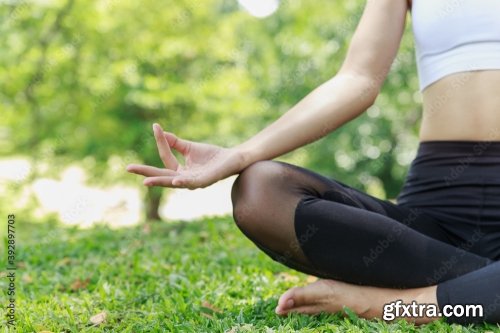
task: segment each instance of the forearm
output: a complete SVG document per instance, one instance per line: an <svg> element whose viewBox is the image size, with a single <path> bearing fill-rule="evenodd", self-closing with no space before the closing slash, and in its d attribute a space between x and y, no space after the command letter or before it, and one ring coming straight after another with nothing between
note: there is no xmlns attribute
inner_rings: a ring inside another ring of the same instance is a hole
<svg viewBox="0 0 500 333"><path fill-rule="evenodd" d="M260 160L272 159L319 139L365 111L368 107L372 105L379 91L379 83L364 76L345 74L339 74L317 88L273 123L245 142L236 147L245 157L245 166Z"/></svg>

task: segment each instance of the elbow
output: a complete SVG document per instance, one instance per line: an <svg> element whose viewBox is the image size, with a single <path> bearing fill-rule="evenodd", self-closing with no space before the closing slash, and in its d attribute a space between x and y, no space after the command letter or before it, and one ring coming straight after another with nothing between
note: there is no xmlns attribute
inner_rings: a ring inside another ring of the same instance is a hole
<svg viewBox="0 0 500 333"><path fill-rule="evenodd" d="M367 97L366 105L365 106L365 110L369 108L374 105L379 93L379 90L378 90L374 93L370 93L370 96Z"/></svg>
<svg viewBox="0 0 500 333"><path fill-rule="evenodd" d="M362 108L366 109L374 104L380 92L385 77L379 77L372 75L357 72L349 71L341 71L337 76L340 80L342 85L347 86L351 88L351 92L355 94L355 98L358 103Z"/></svg>
<svg viewBox="0 0 500 333"><path fill-rule="evenodd" d="M359 82L358 87L359 96L362 103L366 109L372 106L375 102L380 92L383 80L374 77L368 76L360 76L356 79Z"/></svg>

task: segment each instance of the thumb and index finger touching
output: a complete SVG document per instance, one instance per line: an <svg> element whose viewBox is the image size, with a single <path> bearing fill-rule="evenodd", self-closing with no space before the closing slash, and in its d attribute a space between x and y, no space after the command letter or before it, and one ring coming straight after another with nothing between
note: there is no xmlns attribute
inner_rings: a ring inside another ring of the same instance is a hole
<svg viewBox="0 0 500 333"><path fill-rule="evenodd" d="M178 170L179 164L176 158L170 149L171 147L178 151L185 156L189 152L190 146L190 141L184 140L179 138L174 134L163 130L160 125L155 123L153 125L153 129L155 138L160 156L164 164L167 169ZM189 184L193 185L196 181L196 177L180 176L176 176L169 180L173 186L185 186ZM152 177L150 180L156 179L156 177Z"/></svg>
<svg viewBox="0 0 500 333"><path fill-rule="evenodd" d="M169 187L173 185L175 187L182 187L194 184L197 177L192 176L188 177L185 174L184 178L177 173L180 165L175 156L172 152L171 148L175 149L183 155L186 156L190 150L191 142L177 137L175 134L168 132L164 132L160 125L156 123L153 126L153 131L159 154L164 165L167 170L159 172L157 171L161 169L140 165L129 165L126 171L141 174L147 177L144 181L144 184L148 186L164 186ZM167 171L172 173L168 175L164 174Z"/></svg>
<svg viewBox="0 0 500 333"><path fill-rule="evenodd" d="M175 144L179 145L180 144L175 142L179 140L174 135L170 133L170 135L174 137L170 139L170 142L168 141L167 136L159 124L155 123L153 126L153 131L159 154L162 161L165 167L172 170L178 170L179 164L175 156L170 149L171 145L174 149L178 150Z"/></svg>
<svg viewBox="0 0 500 333"><path fill-rule="evenodd" d="M174 134L173 133L164 131L163 133L170 147L172 147L183 155L185 155L188 153L190 146L190 141L184 140L178 137Z"/></svg>

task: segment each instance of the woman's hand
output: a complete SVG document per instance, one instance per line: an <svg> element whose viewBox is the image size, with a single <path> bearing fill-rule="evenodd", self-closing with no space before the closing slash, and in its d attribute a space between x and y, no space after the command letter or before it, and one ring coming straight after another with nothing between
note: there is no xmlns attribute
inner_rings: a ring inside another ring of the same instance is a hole
<svg viewBox="0 0 500 333"><path fill-rule="evenodd" d="M195 142L184 140L169 132L164 132L159 124L153 124L153 130L160 157L164 164L165 168L158 168L153 166L132 164L127 166L127 171L133 173L145 176L144 185L149 186L157 186L187 188L192 189L206 187L216 182L239 172L244 168L243 156L240 152L233 148L225 148L209 144ZM172 152L171 148L175 149L183 155L185 160L185 165L180 164Z"/></svg>

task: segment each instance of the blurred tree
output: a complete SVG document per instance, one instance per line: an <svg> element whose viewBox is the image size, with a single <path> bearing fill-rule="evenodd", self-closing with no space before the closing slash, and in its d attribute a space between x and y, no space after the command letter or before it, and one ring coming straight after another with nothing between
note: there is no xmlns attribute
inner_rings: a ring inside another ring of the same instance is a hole
<svg viewBox="0 0 500 333"><path fill-rule="evenodd" d="M208 140L217 132L216 144L234 144L242 134L249 135L257 129L245 123L245 119L257 119L258 115L252 109L261 108L260 102L252 93L255 84L241 65L236 47L237 36L233 31L233 26L243 24L236 16L250 19L235 6L231 7L217 1L194 3L190 1L92 2L72 1L55 1L47 8L33 4L1 10L8 16L1 29L10 37L3 42L2 49L6 55L0 80L6 89L1 92L6 117L3 121L2 129L7 140L1 147L6 154L18 153L31 154L35 162L42 160L57 160L63 165L80 158L95 177L95 181L114 182L125 178L137 180L124 172L125 165L131 162L158 164L159 160L151 130L152 122L162 123L166 129L195 140ZM146 195L147 219L157 219L162 190L148 187ZM241 119L233 126L232 122L236 117ZM60 170L51 170L55 175Z"/></svg>
<svg viewBox="0 0 500 333"><path fill-rule="evenodd" d="M36 164L49 161L51 175L57 175L63 166L77 161L89 170L96 182L139 181L124 172L125 165L132 162L160 165L151 131L152 122L159 122L168 130L186 138L230 146L242 141L276 118L318 85L335 74L341 63L365 2L358 0L346 2L287 0L275 14L264 19L257 19L242 11L235 0L181 1L112 1L53 0L41 2L12 1L0 4L0 32L4 38L0 39L0 101L2 109L0 123L0 153L30 155ZM287 159L377 194L394 197L399 189L415 140L418 98L411 37L406 36L397 61L378 101L367 113L326 138L282 158ZM158 211L162 190L150 188L144 191L147 219L159 219Z"/></svg>
<svg viewBox="0 0 500 333"><path fill-rule="evenodd" d="M418 81L415 70L413 42L409 24L399 52L377 102L368 112L321 140L308 146L305 153L299 150L287 156L290 160L328 176L339 179L358 188L383 197L394 198L399 191L417 142L416 137L420 112L419 108ZM259 86L260 94L268 103L269 112L266 121L276 118L276 113L282 113L320 84L333 76L341 66L354 31L364 8L365 1L326 2L287 1L276 15L264 21L260 31L247 29L247 34L253 34L249 39L259 41L252 44L249 69L251 73L266 84ZM270 58L263 50L273 48L275 56Z"/></svg>

